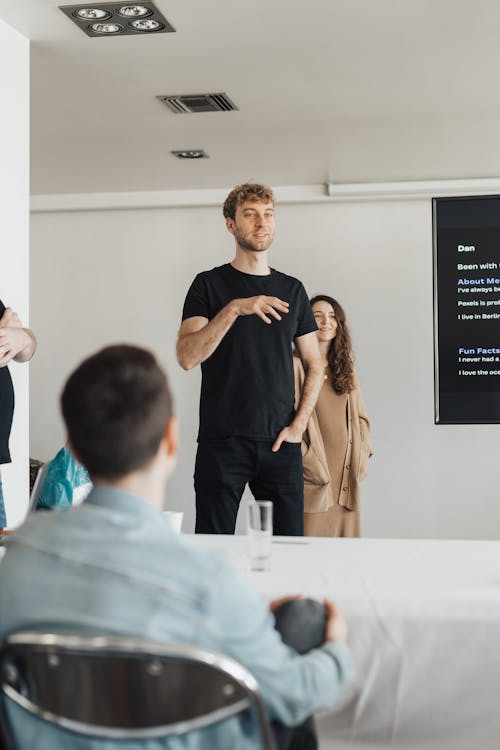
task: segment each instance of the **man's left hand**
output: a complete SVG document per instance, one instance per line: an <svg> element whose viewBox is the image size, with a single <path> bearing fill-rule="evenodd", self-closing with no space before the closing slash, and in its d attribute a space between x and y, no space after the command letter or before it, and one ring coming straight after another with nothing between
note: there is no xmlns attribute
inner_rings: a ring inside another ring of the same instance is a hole
<svg viewBox="0 0 500 750"><path fill-rule="evenodd" d="M303 428L297 426L292 423L281 430L276 439L272 447L272 452L277 452L281 446L283 442L296 443L302 443Z"/></svg>

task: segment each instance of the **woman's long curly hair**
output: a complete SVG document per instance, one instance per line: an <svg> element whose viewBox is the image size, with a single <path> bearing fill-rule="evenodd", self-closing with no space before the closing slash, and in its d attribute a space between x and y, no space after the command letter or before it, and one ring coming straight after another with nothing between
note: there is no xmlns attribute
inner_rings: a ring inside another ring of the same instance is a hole
<svg viewBox="0 0 500 750"><path fill-rule="evenodd" d="M344 310L337 300L327 295L315 295L310 301L312 307L317 302L323 301L331 305L334 311L337 322L337 327L336 336L330 343L327 354L327 360L329 368L332 387L338 395L348 393L354 389L354 365L352 353L352 344Z"/></svg>

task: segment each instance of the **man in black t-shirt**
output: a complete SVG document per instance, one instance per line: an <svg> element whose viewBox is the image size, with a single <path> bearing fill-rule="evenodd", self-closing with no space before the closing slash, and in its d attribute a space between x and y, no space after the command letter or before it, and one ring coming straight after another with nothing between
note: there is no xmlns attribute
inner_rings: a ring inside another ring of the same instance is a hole
<svg viewBox="0 0 500 750"><path fill-rule="evenodd" d="M13 359L18 362L26 362L32 357L36 347L35 337L29 329L23 328L18 315L10 308L6 308L0 299L0 464L10 463L9 439L14 409L14 392L11 377L7 365ZM0 529L6 527L6 515L0 476Z"/></svg>
<svg viewBox="0 0 500 750"><path fill-rule="evenodd" d="M239 504L247 482L255 498L273 501L274 534L301 535L303 531L303 489L301 439L321 386L323 372L316 336L317 328L305 290L300 281L268 267L268 250L274 238L274 195L268 187L256 184L237 186L227 197L223 210L227 229L235 237L236 253L232 262L197 275L186 296L177 346L178 361L186 371L201 363L202 373L199 428L195 475L197 533L234 533ZM298 411L294 412L294 384L292 354L293 341L301 357L307 375Z"/></svg>

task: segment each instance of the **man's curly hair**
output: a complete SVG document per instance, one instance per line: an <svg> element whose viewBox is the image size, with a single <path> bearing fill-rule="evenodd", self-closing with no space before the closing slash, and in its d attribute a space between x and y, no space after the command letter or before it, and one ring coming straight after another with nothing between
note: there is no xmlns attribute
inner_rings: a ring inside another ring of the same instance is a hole
<svg viewBox="0 0 500 750"><path fill-rule="evenodd" d="M254 183L246 183L237 186L230 192L225 201L223 207L223 214L225 219L230 218L234 220L237 207L247 201L255 202L270 203L274 204L274 197L272 189L265 185Z"/></svg>

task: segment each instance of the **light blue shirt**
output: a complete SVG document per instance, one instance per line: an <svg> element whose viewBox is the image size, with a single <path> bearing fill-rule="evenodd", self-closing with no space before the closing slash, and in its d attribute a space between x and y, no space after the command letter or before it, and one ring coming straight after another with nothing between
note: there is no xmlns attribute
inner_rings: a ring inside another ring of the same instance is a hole
<svg viewBox="0 0 500 750"><path fill-rule="evenodd" d="M299 723L315 711L333 708L344 695L352 672L350 652L344 644L330 642L302 657L283 644L273 625L273 618L262 600L219 551L197 549L185 537L175 534L159 511L141 498L113 488L96 487L80 508L34 514L7 540L7 551L0 565L0 637L14 630L30 629L140 636L157 640L190 642L229 655L247 667L257 679L269 715L288 725ZM259 747L252 727L236 718L185 737L127 743L125 747L146 750L245 750ZM86 740L41 723L11 703L7 708L15 729L19 750L116 749L115 741Z"/></svg>

